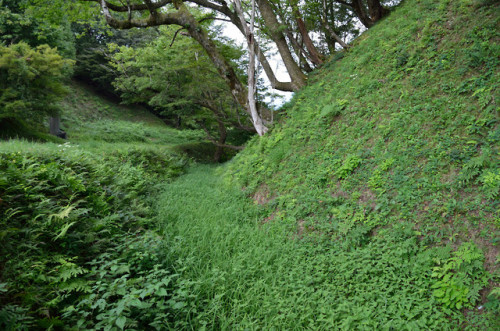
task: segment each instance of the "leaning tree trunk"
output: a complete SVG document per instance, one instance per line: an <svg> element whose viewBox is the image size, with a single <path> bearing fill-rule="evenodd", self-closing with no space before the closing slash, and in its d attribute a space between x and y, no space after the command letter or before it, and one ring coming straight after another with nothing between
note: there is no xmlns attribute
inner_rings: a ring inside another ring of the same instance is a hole
<svg viewBox="0 0 500 331"><path fill-rule="evenodd" d="M271 6L267 0L258 0L259 9L263 19L270 32L270 37L275 43L290 77L295 90L298 90L306 85L306 77L299 66L295 61L289 48L285 37L281 31L281 27Z"/></svg>
<svg viewBox="0 0 500 331"><path fill-rule="evenodd" d="M374 23L366 12L363 5L362 0L352 0L352 1L351 5L354 12L361 22L366 28L368 28L372 27Z"/></svg>
<svg viewBox="0 0 500 331"><path fill-rule="evenodd" d="M316 66L323 64L323 56L319 52L310 37L305 23L300 12L298 5L298 1L295 0L292 5L293 14L303 41L311 57L312 62Z"/></svg>
<svg viewBox="0 0 500 331"><path fill-rule="evenodd" d="M234 2L238 15L239 15L245 30L249 52L248 77L248 105L252 117L252 121L257 132L261 136L265 134L268 130L263 123L262 119L257 110L255 95L256 90L255 75L255 44L254 33L255 11L255 0L252 0L252 9L250 27L247 26L242 9L240 0L235 0Z"/></svg>
<svg viewBox="0 0 500 331"><path fill-rule="evenodd" d="M150 1L145 1L145 5L132 5L127 8L130 10L149 10L150 14L147 18L134 19L130 15L128 19L116 19L111 13L110 9L121 12L128 10L125 6L113 5L104 0L82 0L85 1L96 1L100 3L102 11L108 24L112 27L118 29L129 29L138 27L141 28L164 25L170 25L174 24L184 27L192 38L196 40L204 49L219 73L229 87L234 98L245 110L251 117L252 115L247 103L247 89L240 81L232 67L226 59L219 51L202 26L190 12L182 0L173 0L172 2L177 10L176 12L162 12L157 10L169 2L165 0L154 3Z"/></svg>
<svg viewBox="0 0 500 331"><path fill-rule="evenodd" d="M368 3L369 13L371 18L374 23L378 22L379 20L389 13L389 10L382 6L380 0L368 0L367 3Z"/></svg>

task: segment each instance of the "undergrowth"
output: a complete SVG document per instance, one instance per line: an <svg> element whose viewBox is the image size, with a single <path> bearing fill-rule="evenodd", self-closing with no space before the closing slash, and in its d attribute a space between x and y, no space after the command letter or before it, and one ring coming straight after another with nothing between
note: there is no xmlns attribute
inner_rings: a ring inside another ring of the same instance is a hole
<svg viewBox="0 0 500 331"><path fill-rule="evenodd" d="M94 291L96 283L101 284L105 278L99 271L92 268L93 262L99 260L99 266L108 265L123 254L135 250L130 245L137 241L144 243L154 236L149 232L156 229L154 199L159 193L158 182L173 178L184 172L187 161L185 157L152 149L133 147L126 149L115 149L103 155L90 152L70 143L56 144L37 144L19 141L11 141L0 146L0 264L2 273L0 280L0 327L7 330L40 329L75 325L69 320L62 319L62 313ZM108 276L109 286L118 279Z"/></svg>
<svg viewBox="0 0 500 331"><path fill-rule="evenodd" d="M487 1L405 1L395 12L360 37L349 51L337 56L310 78L310 84L283 108L284 121L263 138L256 138L226 168L222 179L211 166L197 166L172 183L163 182L184 173L187 158L175 152L197 147L199 132L179 133L166 128L145 113L132 113L101 100L79 92L63 102L62 107L83 109L83 113L67 112L62 121L72 142L61 144L38 144L16 141L0 144L0 328L9 330L70 329L140 330L145 329L202 329L447 330L499 330L499 278L497 264L499 213L499 149L498 4Z"/></svg>
<svg viewBox="0 0 500 331"><path fill-rule="evenodd" d="M405 2L382 22L362 35L343 56L337 56L309 78L310 84L283 107L283 121L262 138L255 138L229 165L225 181L244 188L248 195L264 202L269 210L268 219L288 226L289 231L304 235L321 235L357 250L379 241L380 232L406 225L418 235L418 244L427 247L449 247L451 255L426 271L436 268L431 282L436 304L462 327L493 328L492 323L499 320L498 289L499 283L498 260L500 172L499 63L499 4L474 1L422 0ZM377 278L384 268L373 267Z"/></svg>
<svg viewBox="0 0 500 331"><path fill-rule="evenodd" d="M481 265L482 257L465 253L477 249L472 244L453 254L451 246L429 248L421 241L410 223L402 223L391 228L382 230L373 239L360 244L356 243L357 233L351 233L341 240L332 241L330 237L314 234L299 236L290 233L286 224L275 222L260 222L268 210L249 201L241 190L223 186L211 167L193 167L188 174L167 185L159 202L162 240L151 262L149 273L129 270L125 263L114 272L124 275L114 288L101 287L93 291L89 299L72 311L85 328L92 328L104 316L110 320L117 317L129 328L144 329L150 327L158 329L327 329L331 330L374 329L429 329L450 330L465 320L457 311L445 308L440 304L442 299L434 293L441 269L464 280L468 279L479 289L485 278L476 281L467 274ZM101 266L102 273L108 275L108 266Z"/></svg>

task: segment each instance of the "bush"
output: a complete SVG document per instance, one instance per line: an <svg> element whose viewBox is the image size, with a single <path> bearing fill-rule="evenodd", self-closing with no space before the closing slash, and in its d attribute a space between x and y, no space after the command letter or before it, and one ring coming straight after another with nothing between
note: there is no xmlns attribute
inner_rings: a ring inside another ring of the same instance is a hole
<svg viewBox="0 0 500 331"><path fill-rule="evenodd" d="M45 116L58 114L59 110L54 103L67 92L61 82L69 72L74 61L63 59L57 52L57 50L46 45L42 45L33 49L24 42L7 46L0 45L0 115L7 115L19 118L28 119L33 123L39 123Z"/></svg>
<svg viewBox="0 0 500 331"><path fill-rule="evenodd" d="M97 258L110 262L117 259L122 252L119 247L142 238L151 226L155 211L151 202L158 191L157 178L172 177L181 173L186 163L182 158L172 155L161 163L160 156L138 149L104 157L83 151L77 147L67 143L63 145L40 148L34 152L0 152L0 263L2 270L0 283L0 328L7 329L31 328L35 325L44 328L61 325L60 312L80 297L82 298L94 288L98 269L92 269L88 263ZM160 174L154 172L162 167Z"/></svg>

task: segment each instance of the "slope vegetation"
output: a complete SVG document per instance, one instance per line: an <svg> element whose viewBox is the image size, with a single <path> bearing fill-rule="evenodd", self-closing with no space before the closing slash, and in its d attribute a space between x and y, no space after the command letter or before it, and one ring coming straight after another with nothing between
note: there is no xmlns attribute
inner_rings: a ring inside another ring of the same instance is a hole
<svg viewBox="0 0 500 331"><path fill-rule="evenodd" d="M0 142L0 330L23 330L68 329L80 323L74 316L75 307L91 293L100 291L99 285L108 286L122 275L112 274L104 280L102 274L111 265L115 271L121 262L121 254L149 254L148 245L152 245L157 238L154 233L156 210L154 202L160 191L158 184L182 174L189 162L185 155L175 152L176 145L199 140L199 133L181 132L166 127L159 120L140 110L124 109L90 92L81 86L73 85L71 97L64 102L65 110L63 121L69 136L68 142L40 143L15 139ZM99 318L103 326L121 325L122 321L115 313L110 319ZM74 100L85 100L86 104L70 103ZM29 127L20 127L28 133ZM136 266L130 261L128 268ZM13 131L19 127L9 126ZM93 268L98 265L105 269Z"/></svg>
<svg viewBox="0 0 500 331"><path fill-rule="evenodd" d="M457 317L461 314L471 323L476 312L481 312L485 302L490 314L498 313L498 257L500 168L499 149L499 58L500 52L499 5L490 1L408 0L382 22L361 36L347 53L340 53L311 78L309 86L299 93L285 106L286 118L267 136L254 140L227 168L227 180L239 184L259 203L267 207L269 214L264 223L284 223L296 237L339 243L344 250L362 253L369 247L383 252L396 242L404 248L409 236L415 239L414 245L430 256L432 263L420 269L420 275L430 282L419 289L410 281L392 294L425 292L447 314ZM383 277L389 270L382 264L375 263L370 267L374 277ZM406 252L400 257L411 264L419 265L417 254ZM385 245L380 243L381 236L394 229L395 237ZM402 228L410 229L402 238L395 234ZM351 265L355 275L360 265L354 259ZM374 287L373 293L384 290Z"/></svg>

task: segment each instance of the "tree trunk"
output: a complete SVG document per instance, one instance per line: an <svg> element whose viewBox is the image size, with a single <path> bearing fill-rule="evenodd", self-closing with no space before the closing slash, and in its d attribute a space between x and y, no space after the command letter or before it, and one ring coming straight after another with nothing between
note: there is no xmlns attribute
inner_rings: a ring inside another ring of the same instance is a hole
<svg viewBox="0 0 500 331"><path fill-rule="evenodd" d="M380 0L368 0L367 2L368 4L369 12L372 22L373 20L374 24L390 12L386 8L381 5Z"/></svg>
<svg viewBox="0 0 500 331"><path fill-rule="evenodd" d="M361 22L367 28L368 28L372 27L374 23L366 12L364 6L362 2L362 0L352 0L351 5L354 12Z"/></svg>
<svg viewBox="0 0 500 331"><path fill-rule="evenodd" d="M356 15L360 20L365 27L369 28L371 27L382 18L389 13L389 10L382 6L380 0L367 0L368 9L368 13L366 12L366 8L362 0L353 0L350 4L353 10Z"/></svg>
<svg viewBox="0 0 500 331"><path fill-rule="evenodd" d="M300 33L303 41L310 55L312 61L315 66L319 66L319 65L323 64L322 55L318 51L312 41L307 30L305 23L302 18L301 14L298 7L297 0L292 3L294 16Z"/></svg>
<svg viewBox="0 0 500 331"><path fill-rule="evenodd" d="M49 120L49 130L51 135L58 136L60 133L60 117L58 116L56 117L50 117Z"/></svg>
<svg viewBox="0 0 500 331"><path fill-rule="evenodd" d="M257 132L261 136L267 132L267 128L263 125L262 120L256 111L253 87L250 87L248 91L240 82L234 70L223 56L219 52L213 42L198 22L181 1L176 6L181 14L181 24L187 29L191 37L193 37L205 50L211 59L220 74L228 84L233 95L237 101L247 112L252 117L252 121ZM250 98L254 100L253 103L249 102ZM254 54L252 58L256 58Z"/></svg>
<svg viewBox="0 0 500 331"><path fill-rule="evenodd" d="M234 70L225 58L221 55L213 42L198 22L188 11L183 3L179 10L182 14L180 17L180 21L184 27L188 30L189 34L203 47L214 64L219 73L229 86L232 94L238 102L241 105L248 111L246 106L247 92L245 88L238 79Z"/></svg>
<svg viewBox="0 0 500 331"><path fill-rule="evenodd" d="M323 0L322 5L322 13L321 18L323 25L323 27L328 45L332 52L336 51L335 50L335 42L339 43L345 50L349 47L332 28L329 23L328 20L328 10L327 1Z"/></svg>
<svg viewBox="0 0 500 331"><path fill-rule="evenodd" d="M273 89L290 92L297 91L297 87L290 82L286 82L278 81L264 53L261 49L257 41L255 39L255 51L257 55L259 61L263 68L265 73L269 80ZM228 7L226 2L222 2L218 3L208 2L204 0L189 0L203 7L211 9L216 11L226 16L240 31L246 38L245 28L240 19L239 15ZM245 23L246 26L246 20Z"/></svg>
<svg viewBox="0 0 500 331"><path fill-rule="evenodd" d="M262 137L268 130L263 123L262 119L257 110L255 96L256 89L255 76L255 40L254 33L255 11L255 0L252 0L252 8L251 19L249 29L246 23L245 18L243 13L240 0L234 0L235 6L238 14L245 28L245 30L249 52L248 77L248 105L252 117L252 121L257 132Z"/></svg>
<svg viewBox="0 0 500 331"><path fill-rule="evenodd" d="M224 151L224 149L223 145L225 144L227 137L227 131L224 124L222 120L217 119L218 125L219 136L218 143L216 146L216 150L214 154L214 161L218 163L220 161Z"/></svg>
<svg viewBox="0 0 500 331"><path fill-rule="evenodd" d="M313 64L314 62L311 57L311 55L306 52L303 47L297 40L290 31L291 30L287 29L285 31L287 37L291 44L292 48L299 59L299 67L306 72L312 72L313 69L310 67L308 62L307 62L306 58L309 59Z"/></svg>
<svg viewBox="0 0 500 331"><path fill-rule="evenodd" d="M257 1L263 21L270 32L270 37L275 43L291 79L294 89L298 90L306 85L306 77L294 59L283 34L281 31L280 25L271 6L267 0L259 0Z"/></svg>

